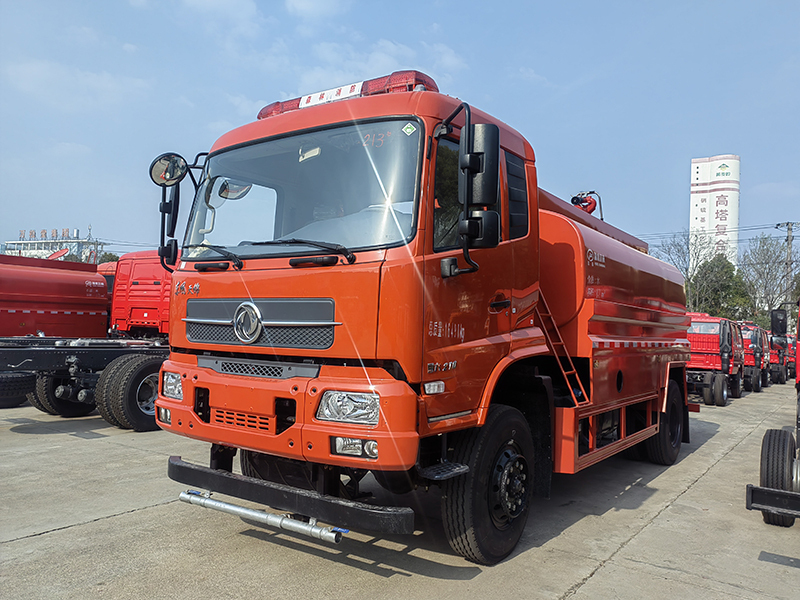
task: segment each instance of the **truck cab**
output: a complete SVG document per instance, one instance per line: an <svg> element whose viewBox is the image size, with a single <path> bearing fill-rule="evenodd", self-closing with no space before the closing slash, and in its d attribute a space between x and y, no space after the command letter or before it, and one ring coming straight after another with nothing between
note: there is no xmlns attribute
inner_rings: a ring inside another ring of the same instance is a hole
<svg viewBox="0 0 800 600"><path fill-rule="evenodd" d="M687 313L691 320L688 335L691 347L691 358L687 371L687 384L690 393L700 394L707 405L726 406L729 395L734 398L741 397L744 378L744 346L741 328L738 322L704 313Z"/></svg>
<svg viewBox="0 0 800 600"><path fill-rule="evenodd" d="M755 323L748 321L741 321L740 325L742 333L744 349L744 376L743 383L745 391L762 392L762 371L764 363L764 338L763 331Z"/></svg>

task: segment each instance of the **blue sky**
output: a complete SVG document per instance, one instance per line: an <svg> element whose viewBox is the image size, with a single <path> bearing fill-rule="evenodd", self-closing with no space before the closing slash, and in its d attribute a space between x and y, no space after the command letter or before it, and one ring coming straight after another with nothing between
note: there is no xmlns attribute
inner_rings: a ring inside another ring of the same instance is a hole
<svg viewBox="0 0 800 600"><path fill-rule="evenodd" d="M0 0L0 241L17 240L20 229L92 229L93 237L116 241L105 249L120 252L158 244L160 194L146 172L155 155L173 150L191 159L227 130L254 120L259 109L272 102L412 67L433 76L441 91L489 112L524 134L536 151L540 186L564 198L584 189L601 193L606 221L651 241L688 227L690 159L728 153L741 155L740 227L766 226L740 234L743 241L761 232L777 235L773 224L800 219L800 1L745 1L595 2L579 0L476 3L439 0L392 2L345 0Z"/></svg>

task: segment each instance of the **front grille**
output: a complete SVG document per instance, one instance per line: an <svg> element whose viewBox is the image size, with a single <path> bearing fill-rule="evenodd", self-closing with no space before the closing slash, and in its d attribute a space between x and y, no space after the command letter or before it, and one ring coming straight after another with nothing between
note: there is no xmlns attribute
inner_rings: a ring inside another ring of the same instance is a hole
<svg viewBox="0 0 800 600"><path fill-rule="evenodd" d="M230 411L214 408L212 411L212 419L215 424L232 427L238 427L263 431L268 432L272 432L271 419L268 417L246 413Z"/></svg>
<svg viewBox="0 0 800 600"><path fill-rule="evenodd" d="M333 326L311 326L307 327L289 326L287 327L264 327L258 340L251 345L256 346L263 346L281 348L327 349L333 344L334 332ZM234 332L232 325L220 325L188 322L187 327L187 339L192 342L200 343L229 344L237 345L241 344Z"/></svg>
<svg viewBox="0 0 800 600"><path fill-rule="evenodd" d="M279 366L275 366L253 363L246 363L227 361L220 361L219 366L219 372L228 374L252 376L276 379L283 379L284 368Z"/></svg>

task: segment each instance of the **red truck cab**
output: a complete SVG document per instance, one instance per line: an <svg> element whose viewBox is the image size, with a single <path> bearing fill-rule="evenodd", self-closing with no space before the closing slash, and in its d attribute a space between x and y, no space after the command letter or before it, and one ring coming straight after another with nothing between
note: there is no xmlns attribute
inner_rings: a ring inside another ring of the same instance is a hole
<svg viewBox="0 0 800 600"><path fill-rule="evenodd" d="M689 392L701 395L705 404L709 405L726 406L728 399L728 394L735 399L741 397L744 378L744 345L740 324L725 318L715 317L705 313L686 313L692 320L688 333L691 349L691 357L687 372L687 384Z"/></svg>
<svg viewBox="0 0 800 600"><path fill-rule="evenodd" d="M765 360L764 344L765 336L762 329L752 322L748 321L740 322L744 347L744 378L743 382L745 391L762 392L762 372L765 364L768 364L768 358Z"/></svg>

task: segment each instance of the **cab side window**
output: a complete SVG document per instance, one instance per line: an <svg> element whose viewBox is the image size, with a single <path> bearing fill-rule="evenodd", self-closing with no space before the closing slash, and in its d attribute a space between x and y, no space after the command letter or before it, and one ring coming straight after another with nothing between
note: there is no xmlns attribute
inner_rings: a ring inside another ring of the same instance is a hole
<svg viewBox="0 0 800 600"><path fill-rule="evenodd" d="M459 148L457 143L448 139L440 139L438 143L434 185L434 196L435 200L434 217L433 248L437 250L453 248L459 246L459 239L457 231L459 218L464 210L458 199L458 158Z"/></svg>

